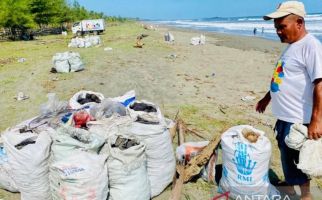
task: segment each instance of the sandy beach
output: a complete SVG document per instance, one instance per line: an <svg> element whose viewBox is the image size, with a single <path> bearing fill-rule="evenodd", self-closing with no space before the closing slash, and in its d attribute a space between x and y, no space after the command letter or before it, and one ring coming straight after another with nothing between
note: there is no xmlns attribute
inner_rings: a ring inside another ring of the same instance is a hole
<svg viewBox="0 0 322 200"><path fill-rule="evenodd" d="M83 49L67 48L71 36L55 36L39 37L36 41L24 42L0 42L0 93L1 113L0 129L2 133L6 128L39 114L39 106L47 100L46 93L55 92L61 100L67 100L76 92L84 89L103 93L107 97L119 96L132 89L136 91L137 99L144 99L159 104L164 115L173 119L179 110L179 115L190 127L199 131L208 139L232 126L243 124L251 125L266 132L273 145L273 150L271 160L271 167L278 176L283 179L279 155L272 128L275 122L269 107L265 114L259 114L255 112L255 106L257 102L268 90L275 62L285 46L276 41L267 40L256 37L247 37L210 33L156 26L156 30L145 30L140 23L126 23L109 27L101 37L103 42L102 46ZM49 72L52 66L52 57L56 52L72 51L79 52L86 66L84 71L67 74L54 74ZM216 187L199 180L195 183L187 183L184 188L182 199L210 199L216 192ZM190 39L203 33L206 37L206 44L194 46L190 44ZM19 195L0 191L0 199L13 200L19 199ZM142 40L144 44L143 48L134 48L136 37L141 34L149 35ZM174 35L175 41L171 43L164 42L164 34L169 31ZM14 98L18 92L22 92L30 97L26 100L17 102ZM168 199L171 188L168 189L155 200ZM313 181L313 187L318 190L317 184L322 185L321 179ZM188 141L201 140L191 136L187 136ZM21 57L27 60L22 63L16 62ZM112 47L112 51L103 51L107 47Z"/></svg>

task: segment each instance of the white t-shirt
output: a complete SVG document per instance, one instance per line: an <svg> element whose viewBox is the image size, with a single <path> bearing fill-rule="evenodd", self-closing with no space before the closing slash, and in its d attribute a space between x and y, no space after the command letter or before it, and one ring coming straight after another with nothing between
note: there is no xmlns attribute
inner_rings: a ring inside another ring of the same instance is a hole
<svg viewBox="0 0 322 200"><path fill-rule="evenodd" d="M296 123L310 123L313 105L313 92L314 86L313 81L318 78L322 78L322 45L315 37L308 33L305 37L298 41L289 45L283 53L276 65L271 82L270 92L272 99L272 110L273 114L276 118L287 122Z"/></svg>

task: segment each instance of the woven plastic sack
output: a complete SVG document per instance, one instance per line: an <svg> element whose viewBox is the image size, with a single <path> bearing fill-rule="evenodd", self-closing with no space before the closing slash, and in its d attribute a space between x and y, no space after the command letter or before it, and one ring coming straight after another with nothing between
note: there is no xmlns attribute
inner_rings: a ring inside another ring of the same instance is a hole
<svg viewBox="0 0 322 200"><path fill-rule="evenodd" d="M52 164L51 169L56 175L57 179L55 182L56 185L51 186L55 188L53 191L53 200L67 199L81 199L102 200L106 200L108 195L108 187L107 160L107 155L98 155L93 153L85 152L80 150L76 150L70 155L65 159L59 161Z"/></svg>
<svg viewBox="0 0 322 200"><path fill-rule="evenodd" d="M221 136L222 155L223 167L222 177L220 181L219 188L219 192L230 192L230 197L235 198L239 197L246 198L250 198L255 195L266 196L269 198L280 193L269 183L268 175L271 152L271 144L268 138L266 137L264 132L247 125L239 125L241 126L236 126L229 129Z"/></svg>
<svg viewBox="0 0 322 200"><path fill-rule="evenodd" d="M4 133L3 136L4 147L7 153L8 157L8 162L12 170L11 173L15 183L18 189L21 193L21 200L37 200L41 199L46 200L50 200L51 198L49 185L48 172L49 174L48 162L50 147L52 141L50 137L50 133L47 131L42 131L39 135L35 133L25 132L27 133L19 133L19 130L15 129ZM27 142L28 140L28 145L23 146L22 144Z"/></svg>
<svg viewBox="0 0 322 200"><path fill-rule="evenodd" d="M110 140L108 144L110 155L108 159L108 170L110 186L110 193L109 200L123 200L127 199L136 200L149 200L151 195L150 192L150 186L147 171L145 151L145 146L141 141L139 144L126 149L121 149L112 146L115 145L117 136L113 136ZM128 139L137 140L136 138L120 135L123 137Z"/></svg>
<svg viewBox="0 0 322 200"><path fill-rule="evenodd" d="M288 147L296 150L300 150L302 146L307 139L308 138L307 131L307 127L301 124L293 124L290 129L290 133L285 137L285 142Z"/></svg>
<svg viewBox="0 0 322 200"><path fill-rule="evenodd" d="M137 111L130 109L129 110L131 117L136 118L139 116L146 119L148 115L152 119L157 121L159 124L146 124L138 122L133 122L126 130L122 130L123 133L132 135L138 138L146 144L146 149L148 172L149 178L151 186L151 197L157 196L172 182L175 171L175 158L172 145L171 137L168 128L167 124L160 110L157 106L152 103L145 101L141 101L156 108L157 112L151 113L146 113L143 111Z"/></svg>
<svg viewBox="0 0 322 200"><path fill-rule="evenodd" d="M100 93L96 92L90 91L81 90L72 96L72 97L69 101L69 106L73 109L80 109L86 106L96 105L98 103L94 102L90 102L83 104L81 104L77 101L81 98L85 98L86 96L86 94L92 94L98 97L100 101L103 101L104 99L104 95Z"/></svg>
<svg viewBox="0 0 322 200"><path fill-rule="evenodd" d="M8 157L6 152L2 145L1 147L0 145L0 188L3 189L7 190L11 192L18 192L18 189L16 185L12 176L12 169L11 169L9 164L8 163Z"/></svg>

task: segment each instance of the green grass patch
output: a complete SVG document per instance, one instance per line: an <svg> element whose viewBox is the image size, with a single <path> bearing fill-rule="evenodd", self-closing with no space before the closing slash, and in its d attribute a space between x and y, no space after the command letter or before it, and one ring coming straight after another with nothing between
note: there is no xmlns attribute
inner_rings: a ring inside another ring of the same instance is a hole
<svg viewBox="0 0 322 200"><path fill-rule="evenodd" d="M184 120L187 124L192 126L194 128L198 129L198 130L207 132L211 134L215 132L220 132L228 128L234 124L243 123L243 122L236 121L232 120L233 121L228 121L224 119L216 119L215 117L211 116L204 111L208 110L208 108L204 107L198 107L194 105L185 105L180 107L179 112L179 117Z"/></svg>
<svg viewBox="0 0 322 200"><path fill-rule="evenodd" d="M17 77L7 77L9 78L5 78L5 79L0 81L0 85L4 86L7 85L15 83L17 81Z"/></svg>

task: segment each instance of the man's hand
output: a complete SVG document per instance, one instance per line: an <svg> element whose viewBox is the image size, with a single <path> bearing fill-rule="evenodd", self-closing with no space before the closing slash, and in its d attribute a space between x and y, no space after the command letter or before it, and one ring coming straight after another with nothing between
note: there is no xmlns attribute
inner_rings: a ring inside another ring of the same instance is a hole
<svg viewBox="0 0 322 200"><path fill-rule="evenodd" d="M320 139L318 138L322 137L322 79L317 79L314 81L313 100L313 108L312 112L311 121L308 128L308 135L309 139Z"/></svg>
<svg viewBox="0 0 322 200"><path fill-rule="evenodd" d="M321 120L319 121L314 120L313 122L312 120L308 127L308 135L309 139L314 139L316 140L322 137L322 122Z"/></svg>
<svg viewBox="0 0 322 200"><path fill-rule="evenodd" d="M256 107L256 111L260 113L263 113L265 110L271 99L270 92L268 91L264 97L257 103Z"/></svg>

